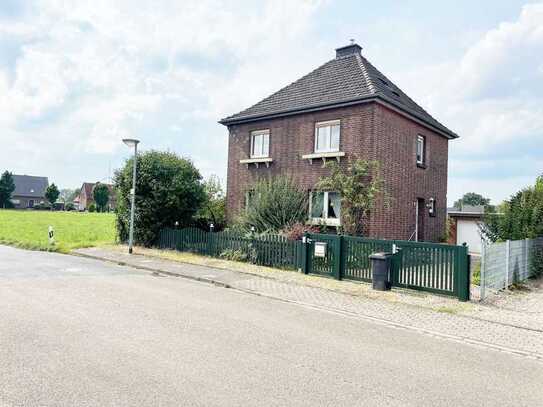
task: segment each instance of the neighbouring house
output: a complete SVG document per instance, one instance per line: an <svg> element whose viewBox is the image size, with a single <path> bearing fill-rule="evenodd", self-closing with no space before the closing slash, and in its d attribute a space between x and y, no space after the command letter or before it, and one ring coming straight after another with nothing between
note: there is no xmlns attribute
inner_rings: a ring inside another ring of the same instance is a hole
<svg viewBox="0 0 543 407"><path fill-rule="evenodd" d="M474 206L464 205L460 208L448 208L447 213L449 220L450 229L449 234L449 243L460 245L464 243L468 245L470 253L477 254L481 254L482 239L480 231L480 224L482 223L484 214L484 206Z"/></svg>
<svg viewBox="0 0 543 407"><path fill-rule="evenodd" d="M16 188L12 194L11 201L15 209L21 209L32 208L36 205L47 202L45 195L46 190L49 185L47 177L23 175L17 175L13 174L13 180Z"/></svg>
<svg viewBox="0 0 543 407"><path fill-rule="evenodd" d="M340 226L340 202L337 192L316 193L312 191L317 180L329 172L322 164L327 160L338 160L342 166L351 158L378 160L382 165L382 173L391 201L388 209L378 204L363 227L367 236L385 238L437 241L445 237L447 177L448 141L459 137L435 119L371 64L361 53L362 48L355 43L336 49L336 57L300 79L245 110L221 120L220 123L228 127L229 138L227 178L227 217L230 222L244 209L246 197L255 181L260 177L283 174L294 176L309 195L308 221L333 226Z"/></svg>
<svg viewBox="0 0 543 407"><path fill-rule="evenodd" d="M80 192L78 196L74 202L78 199L78 210L83 211L88 210L90 205L94 203L93 191L94 187L97 183L84 182L81 187ZM116 196L115 191L113 185L109 184L104 184L108 186L109 194L109 199L107 207L110 211L116 209Z"/></svg>
<svg viewBox="0 0 543 407"><path fill-rule="evenodd" d="M77 210L81 210L79 209L80 207L80 198L79 194L74 198L73 202L74 206L76 209Z"/></svg>

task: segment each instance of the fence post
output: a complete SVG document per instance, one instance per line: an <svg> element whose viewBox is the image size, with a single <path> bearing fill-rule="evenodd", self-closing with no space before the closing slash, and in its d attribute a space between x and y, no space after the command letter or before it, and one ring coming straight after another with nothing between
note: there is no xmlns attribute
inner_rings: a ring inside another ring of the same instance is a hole
<svg viewBox="0 0 543 407"><path fill-rule="evenodd" d="M510 253L510 240L506 240L505 251L505 283L504 288L507 289L509 288L509 281Z"/></svg>
<svg viewBox="0 0 543 407"><path fill-rule="evenodd" d="M486 294L486 279L485 264L486 246L485 242L483 242L481 248L480 274L480 299L482 302L485 298Z"/></svg>
<svg viewBox="0 0 543 407"><path fill-rule="evenodd" d="M529 240L530 239L526 238L524 240L524 249L525 271L523 278L525 279L529 277L529 250L528 248L529 244Z"/></svg>
<svg viewBox="0 0 543 407"><path fill-rule="evenodd" d="M309 240L309 233L305 232L303 237L302 240L302 270L304 274L308 274L308 264L309 258L308 260Z"/></svg>
<svg viewBox="0 0 543 407"><path fill-rule="evenodd" d="M339 235L335 250L335 258L334 271L335 277L337 280L341 280L343 275L342 269L344 265L343 258L343 236Z"/></svg>
<svg viewBox="0 0 543 407"><path fill-rule="evenodd" d="M469 301L470 297L470 268L468 251L468 247L464 244L465 245L457 247L457 270L458 292L458 297L460 301Z"/></svg>

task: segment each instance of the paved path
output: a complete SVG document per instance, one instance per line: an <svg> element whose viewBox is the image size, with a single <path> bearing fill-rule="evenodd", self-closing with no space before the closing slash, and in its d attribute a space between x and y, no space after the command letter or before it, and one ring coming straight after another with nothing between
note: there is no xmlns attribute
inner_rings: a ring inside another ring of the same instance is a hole
<svg viewBox="0 0 543 407"><path fill-rule="evenodd" d="M382 300L372 297L347 295L329 290L236 272L229 270L206 267L137 255L130 256L126 253L108 249L92 248L77 251L82 254L138 267L149 270L161 270L166 272L204 281L217 283L261 295L352 315L374 321L446 338L516 353L543 360L543 326L535 324L522 324L513 318L516 314L490 307L481 306L471 307L468 316L435 311L399 302ZM506 313L502 321L492 313Z"/></svg>
<svg viewBox="0 0 543 407"><path fill-rule="evenodd" d="M234 405L257 406L421 406L542 405L543 363L525 357L434 337L377 323L356 316L286 302L180 278L156 275L129 267L89 259L50 253L30 252L0 246L0 406L230 406Z"/></svg>

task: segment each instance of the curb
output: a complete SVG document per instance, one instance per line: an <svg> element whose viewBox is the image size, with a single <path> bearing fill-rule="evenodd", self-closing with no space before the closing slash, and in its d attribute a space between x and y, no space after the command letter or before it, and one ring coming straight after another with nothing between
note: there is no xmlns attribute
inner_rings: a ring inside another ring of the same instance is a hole
<svg viewBox="0 0 543 407"><path fill-rule="evenodd" d="M229 284L225 283L215 280L203 277L198 277L176 273L166 271L149 267L131 264L121 261L112 260L110 259L77 252L70 252L70 254L75 256L80 257L103 261L121 266L131 267L131 268L148 271L155 275L165 275L167 276L183 278L194 281L202 282L225 288L232 288Z"/></svg>

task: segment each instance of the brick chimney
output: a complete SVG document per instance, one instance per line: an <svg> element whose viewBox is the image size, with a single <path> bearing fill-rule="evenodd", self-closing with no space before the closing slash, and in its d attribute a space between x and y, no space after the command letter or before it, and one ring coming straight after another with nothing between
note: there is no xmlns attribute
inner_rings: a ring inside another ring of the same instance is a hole
<svg viewBox="0 0 543 407"><path fill-rule="evenodd" d="M336 59L353 55L360 54L361 54L362 47L357 44L353 41L351 44L336 49Z"/></svg>

